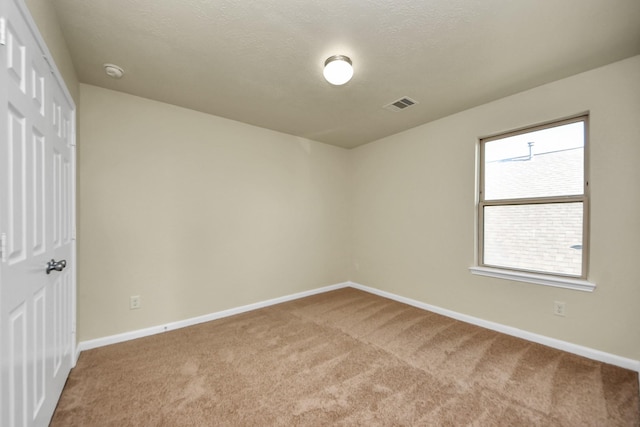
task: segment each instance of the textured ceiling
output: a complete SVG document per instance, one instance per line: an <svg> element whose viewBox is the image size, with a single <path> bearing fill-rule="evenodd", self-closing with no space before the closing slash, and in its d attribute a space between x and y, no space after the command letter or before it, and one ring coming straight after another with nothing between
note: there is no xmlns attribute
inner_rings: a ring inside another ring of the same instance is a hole
<svg viewBox="0 0 640 427"><path fill-rule="evenodd" d="M176 0L53 0L80 81L347 148L354 147L436 119L502 97L640 53L640 0ZM321 70L325 59L337 53L352 57L355 75L345 86L335 87L324 81ZM381 107L406 95L420 103L398 113ZM112 80L103 72L103 63L117 63L127 72L121 80Z"/></svg>

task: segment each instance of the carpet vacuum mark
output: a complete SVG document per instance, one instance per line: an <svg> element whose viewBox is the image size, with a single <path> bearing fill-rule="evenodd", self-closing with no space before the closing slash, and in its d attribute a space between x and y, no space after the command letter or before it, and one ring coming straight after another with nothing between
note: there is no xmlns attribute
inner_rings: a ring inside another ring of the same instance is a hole
<svg viewBox="0 0 640 427"><path fill-rule="evenodd" d="M351 288L345 288L174 331L83 352L70 375L52 421L51 426L285 426L353 425L374 426L640 426L637 373L501 334Z"/></svg>

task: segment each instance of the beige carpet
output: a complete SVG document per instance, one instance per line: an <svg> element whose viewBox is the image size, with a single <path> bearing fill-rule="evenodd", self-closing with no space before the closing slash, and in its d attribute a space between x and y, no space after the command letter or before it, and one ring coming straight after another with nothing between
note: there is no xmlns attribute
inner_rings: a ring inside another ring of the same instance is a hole
<svg viewBox="0 0 640 427"><path fill-rule="evenodd" d="M329 425L486 426L640 426L640 409L637 373L507 336L353 289L347 288L167 333L83 352L67 383L52 422L52 426L324 426Z"/></svg>

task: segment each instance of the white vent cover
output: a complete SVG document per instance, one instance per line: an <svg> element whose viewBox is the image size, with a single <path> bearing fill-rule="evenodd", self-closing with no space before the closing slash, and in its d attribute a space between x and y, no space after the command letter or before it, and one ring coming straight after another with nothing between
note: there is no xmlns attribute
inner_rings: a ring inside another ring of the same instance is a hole
<svg viewBox="0 0 640 427"><path fill-rule="evenodd" d="M403 97L399 99L390 103L390 104L383 106L383 108L394 112L398 112L418 103L417 101L408 97Z"/></svg>

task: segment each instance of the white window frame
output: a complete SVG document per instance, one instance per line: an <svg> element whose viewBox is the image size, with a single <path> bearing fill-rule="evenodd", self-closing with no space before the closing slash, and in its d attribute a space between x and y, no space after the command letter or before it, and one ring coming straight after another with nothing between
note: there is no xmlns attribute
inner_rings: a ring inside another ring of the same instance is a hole
<svg viewBox="0 0 640 427"><path fill-rule="evenodd" d="M589 143L589 116L587 112L576 116L527 127L486 137L479 138L479 176L476 209L477 207L476 265L470 268L471 273L478 275L557 287L587 291L594 291L596 284L588 281L589 243ZM493 199L488 201L484 199L485 143L508 137L578 122L584 122L584 168L583 193L579 195L544 197L537 197L510 199ZM582 269L580 277L562 274L486 265L483 259L484 237L484 208L488 206L502 206L567 203L578 202L582 203L583 209L582 254Z"/></svg>

